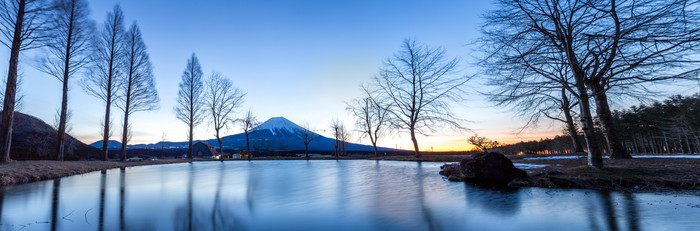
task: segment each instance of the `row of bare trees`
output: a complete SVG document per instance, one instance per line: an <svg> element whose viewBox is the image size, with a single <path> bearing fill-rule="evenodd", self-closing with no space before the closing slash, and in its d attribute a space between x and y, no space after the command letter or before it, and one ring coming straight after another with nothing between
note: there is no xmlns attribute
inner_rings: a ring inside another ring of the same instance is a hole
<svg viewBox="0 0 700 231"><path fill-rule="evenodd" d="M700 2L695 0L673 0L667 1L645 0L568 0L564 1L550 0L499 0L497 10L489 11L484 17L486 21L483 27L482 51L485 55L480 64L491 78L491 85L498 87L491 95L494 101L513 108L532 120L541 115L554 118L563 118L570 130L574 131L570 118L574 107L578 108L577 116L580 120L588 152L588 164L594 168L601 168L603 151L596 141L591 100L595 102L595 113L606 141L606 146L611 158L631 158L615 130L610 107L611 96L639 95L634 93L648 93L647 84L678 80L697 80L700 70L696 56L700 43ZM573 141L577 140L571 132Z"/></svg>
<svg viewBox="0 0 700 231"><path fill-rule="evenodd" d="M159 99L155 86L155 81L149 56L139 28L135 22L127 29L123 26L124 14L117 4L113 10L107 14L103 27L98 33L93 44L93 53L89 56L88 75L83 80L82 85L89 94L105 102L105 110L103 127L102 160L108 160L108 145L112 132L110 128L111 124L111 106L115 105L123 111L121 149L120 160L126 160L126 147L131 138L129 116L135 112L153 110L157 108Z"/></svg>
<svg viewBox="0 0 700 231"><path fill-rule="evenodd" d="M135 112L156 109L159 100L154 84L154 78L150 61L139 27L135 22L126 30L123 24L124 16L118 4L107 16L102 29L96 31L94 21L90 19L88 3L84 0L10 0L0 3L0 17L2 21L3 42L11 51L10 62L4 97L0 138L3 161L9 160L13 118L16 104L17 80L19 53L25 50L36 48L44 49L44 55L39 58L38 70L58 79L62 84L62 99L57 126L58 130L55 154L56 160L63 160L68 113L68 94L70 79L78 74L84 74L83 86L85 91L105 102L105 116L103 124L103 160L107 160L107 147L111 131L111 106L116 105L123 111L122 160L125 156L125 147L129 138L129 115Z"/></svg>
<svg viewBox="0 0 700 231"><path fill-rule="evenodd" d="M219 151L222 155L223 161L223 143L222 136L223 131L231 126L238 121L243 128L246 135L248 152L250 153L250 147L248 139L249 134L253 132L251 129L257 125L257 121L250 110L243 118L238 120L233 118L238 108L240 108L245 99L246 93L233 85L232 81L215 71L205 80L203 74L202 68L194 52L188 60L179 85L177 104L174 110L177 118L187 124L189 130L187 134L188 142L188 150L187 157L191 159L193 156L192 149L194 133L194 128L209 118L212 126L214 130L214 134L219 144Z"/></svg>

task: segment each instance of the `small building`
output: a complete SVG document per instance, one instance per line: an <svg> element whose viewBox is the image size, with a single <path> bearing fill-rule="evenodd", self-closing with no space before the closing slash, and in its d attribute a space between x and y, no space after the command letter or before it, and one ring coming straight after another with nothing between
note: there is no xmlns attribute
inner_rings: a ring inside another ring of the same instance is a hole
<svg viewBox="0 0 700 231"><path fill-rule="evenodd" d="M193 157L197 158L201 158L216 159L220 158L220 154L217 152L215 147L207 143L199 141L193 145Z"/></svg>

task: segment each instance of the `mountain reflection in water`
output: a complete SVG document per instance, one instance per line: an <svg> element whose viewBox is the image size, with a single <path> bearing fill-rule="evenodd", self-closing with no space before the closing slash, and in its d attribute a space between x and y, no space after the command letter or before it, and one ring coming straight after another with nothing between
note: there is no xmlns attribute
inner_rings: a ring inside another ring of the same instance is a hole
<svg viewBox="0 0 700 231"><path fill-rule="evenodd" d="M700 197L692 194L646 193L637 194L627 193L531 188L515 190L495 190L446 181L438 174L440 163L424 163L364 160L322 160L296 161L253 161L201 162L116 169L9 187L0 190L0 230L465 230L700 230L696 221Z"/></svg>

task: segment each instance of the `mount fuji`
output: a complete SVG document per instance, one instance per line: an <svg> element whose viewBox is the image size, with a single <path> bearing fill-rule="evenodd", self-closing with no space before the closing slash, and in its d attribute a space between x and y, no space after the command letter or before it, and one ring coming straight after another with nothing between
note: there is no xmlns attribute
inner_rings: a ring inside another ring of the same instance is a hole
<svg viewBox="0 0 700 231"><path fill-rule="evenodd" d="M252 129L252 133L249 135L250 139L251 151L285 151L304 150L304 145L297 135L299 130L307 130L283 117L273 117ZM128 149L158 149L162 148L171 149L180 149L187 148L188 144L185 140L185 142L160 142L152 144L142 144L128 145ZM222 137L224 149L231 150L245 150L246 146L245 133L236 134ZM332 151L335 140L313 132L315 139L309 143L309 151ZM352 143L347 143L346 151L373 151L373 146ZM211 139L207 140L200 140L218 148L218 143L216 139ZM388 151L393 149L378 147L379 151ZM92 146L98 145L96 141ZM98 146L101 148L101 141Z"/></svg>

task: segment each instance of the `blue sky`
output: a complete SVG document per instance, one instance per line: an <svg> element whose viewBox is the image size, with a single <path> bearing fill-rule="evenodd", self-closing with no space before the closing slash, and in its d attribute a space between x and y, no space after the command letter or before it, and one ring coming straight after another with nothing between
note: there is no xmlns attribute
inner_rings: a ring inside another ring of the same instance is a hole
<svg viewBox="0 0 700 231"><path fill-rule="evenodd" d="M397 51L405 38L414 38L422 43L446 48L449 56L462 58L460 69L464 75L477 72L473 64L473 42L479 35L480 14L494 6L488 1L443 0L439 1L320 1L225 1L101 0L90 1L91 13L98 26L102 25L106 14L115 4L120 3L126 17L126 27L134 21L138 21L150 53L161 101L160 110L136 113L133 117L133 143L150 143L159 141L164 131L170 141L186 141L186 125L175 118L173 111L179 82L188 57L194 52L198 56L206 76L215 70L232 79L237 86L248 92L247 99L241 111L251 108L261 121L276 116L283 116L298 124L307 122L320 133L324 134L332 119L337 118L352 126L352 119L345 110L345 102L360 96L359 86L362 81L368 81L377 71L383 60ZM471 93L466 101L454 105L454 111L458 117L472 121L465 125L480 134L507 142L559 134L561 129L558 124L549 127L546 123L539 128L516 136L513 132L522 124L502 109L494 109L476 93ZM55 79L34 69L36 58L43 55L39 50L23 53L20 66L23 93L25 97L22 111L40 118L52 125L60 104L60 83ZM69 107L73 113L70 133L88 144L100 139L100 124L104 111L103 103L83 92L77 76L70 82ZM456 150L468 148L465 140L472 132L443 131L433 136L420 138L421 149ZM410 148L408 136L394 135L379 142L384 146ZM206 123L196 129L195 139L208 139L214 137ZM0 71L6 73L9 49L0 49ZM115 113L113 123L115 127L121 126L121 113ZM469 84L474 89L484 90L477 78ZM241 129L234 127L227 134L239 133ZM120 129L115 129L113 139L118 139Z"/></svg>

